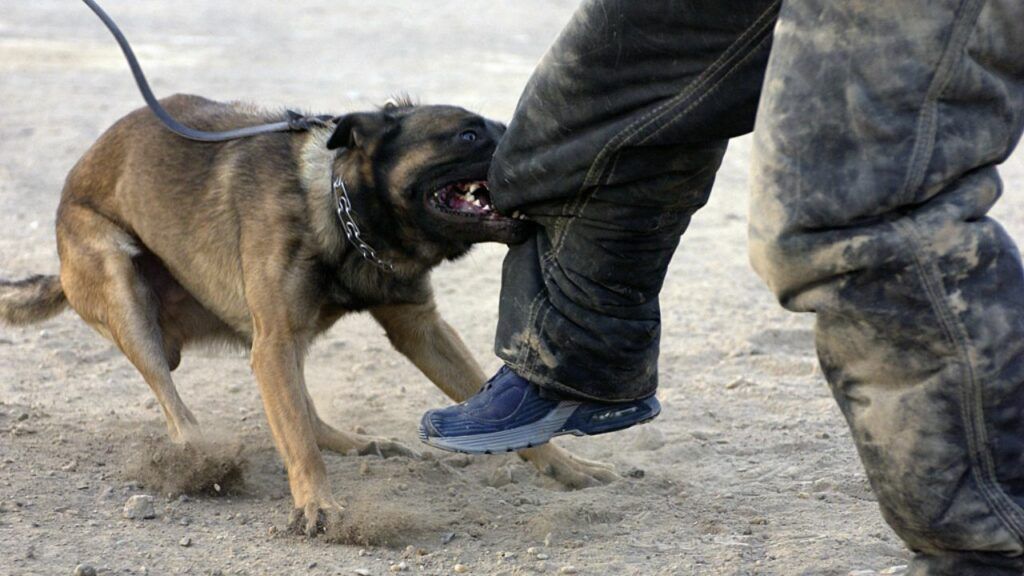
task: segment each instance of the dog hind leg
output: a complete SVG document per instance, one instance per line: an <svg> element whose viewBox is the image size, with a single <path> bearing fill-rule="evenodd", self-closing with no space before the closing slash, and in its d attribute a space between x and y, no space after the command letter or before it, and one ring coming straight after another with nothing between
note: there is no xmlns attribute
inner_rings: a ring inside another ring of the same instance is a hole
<svg viewBox="0 0 1024 576"><path fill-rule="evenodd" d="M62 207L57 227L58 245L61 258L61 281L71 305L82 318L100 333L114 342L141 374L154 393L164 413L171 439L180 443L198 441L201 436L197 421L178 395L172 379L163 337L158 321L158 304L150 288L136 268L133 259L138 250L134 239L109 219L87 207L71 205Z"/></svg>
<svg viewBox="0 0 1024 576"><path fill-rule="evenodd" d="M403 456L413 458L418 458L419 454L396 440L387 438L370 436L357 432L348 432L334 428L322 420L317 413L311 397L306 390L306 397L318 447L327 450L342 454L347 454L354 451L359 455L377 455L383 457Z"/></svg>

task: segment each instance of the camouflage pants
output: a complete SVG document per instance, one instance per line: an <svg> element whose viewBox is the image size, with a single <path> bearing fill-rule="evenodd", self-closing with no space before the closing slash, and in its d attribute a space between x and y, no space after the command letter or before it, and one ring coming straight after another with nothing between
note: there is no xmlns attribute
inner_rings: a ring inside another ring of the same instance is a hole
<svg viewBox="0 0 1024 576"><path fill-rule="evenodd" d="M1017 0L784 1L668 1L592 0L585 2L533 74L495 159L490 180L499 210L523 209L543 227L534 240L511 249L505 263L496 353L523 376L567 394L621 401L651 394L656 389L660 317L657 299L668 263L692 214L704 204L729 137L749 131L756 120L750 239L752 264L788 309L816 313L816 343L823 370L849 425L886 520L915 552L913 575L1024 575L1024 274L1017 249L998 223L985 215L1002 192L995 166L1009 155L1024 126L1024 4Z"/></svg>

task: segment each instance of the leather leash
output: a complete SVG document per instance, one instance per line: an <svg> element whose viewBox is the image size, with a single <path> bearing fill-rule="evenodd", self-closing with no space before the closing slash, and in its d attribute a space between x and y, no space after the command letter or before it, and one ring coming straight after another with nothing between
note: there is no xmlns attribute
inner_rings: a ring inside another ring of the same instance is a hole
<svg viewBox="0 0 1024 576"><path fill-rule="evenodd" d="M214 132L193 129L182 124L173 118L162 106L154 95L138 61L129 43L115 22L94 0L82 0L101 20L114 37L121 49L128 63L136 83L145 101L151 110L169 130L187 139L202 142L222 142L274 132L299 131L307 131L316 126L326 126L331 116L306 116L293 111L287 111L288 119L279 122L250 126L231 130Z"/></svg>
<svg viewBox="0 0 1024 576"><path fill-rule="evenodd" d="M175 120L157 100L127 39L113 20L94 0L82 0L100 19L115 38L128 63L136 83L148 107L169 130L182 137L194 141L210 143L224 142L269 133L307 131L315 127L327 126L333 119L330 115L308 116L287 109L287 119L279 122L250 126L224 131L206 131L190 128ZM355 220L348 192L341 178L335 175L332 162L330 177L331 190L336 206L336 212L347 239L363 258L387 272L394 272L393 264L380 258L377 253L361 236L361 231Z"/></svg>

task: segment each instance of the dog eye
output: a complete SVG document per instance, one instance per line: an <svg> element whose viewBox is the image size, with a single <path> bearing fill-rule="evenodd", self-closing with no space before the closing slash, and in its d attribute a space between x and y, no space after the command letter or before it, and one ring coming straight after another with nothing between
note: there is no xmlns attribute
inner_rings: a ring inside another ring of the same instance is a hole
<svg viewBox="0 0 1024 576"><path fill-rule="evenodd" d="M473 130L465 130L459 134L459 138L464 141L471 142L476 141L478 137L477 133Z"/></svg>

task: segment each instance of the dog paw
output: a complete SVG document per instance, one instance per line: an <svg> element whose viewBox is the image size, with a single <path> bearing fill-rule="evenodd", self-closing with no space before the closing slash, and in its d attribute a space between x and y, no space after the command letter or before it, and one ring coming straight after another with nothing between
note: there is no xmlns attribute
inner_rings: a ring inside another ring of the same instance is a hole
<svg viewBox="0 0 1024 576"><path fill-rule="evenodd" d="M381 437L370 436L363 433L361 428L353 432L342 431L331 427L323 422L319 422L317 428L317 443L320 448L329 450L346 455L377 455L381 457L387 457L402 456L412 458L419 458L418 453L395 440Z"/></svg>
<svg viewBox="0 0 1024 576"><path fill-rule="evenodd" d="M588 488L608 484L620 479L613 465L579 458L551 442L539 447L522 450L518 453L522 458L528 461L543 474L553 479L566 488L572 490Z"/></svg>
<svg viewBox="0 0 1024 576"><path fill-rule="evenodd" d="M303 507L293 509L290 515L288 523L288 530L293 533L313 538L320 534L330 533L341 525L343 509L340 505L332 501L318 501L314 500Z"/></svg>
<svg viewBox="0 0 1024 576"><path fill-rule="evenodd" d="M360 439L365 443L356 451L360 455L377 455L383 458L400 456L418 459L420 454L397 441L390 439L364 436Z"/></svg>

